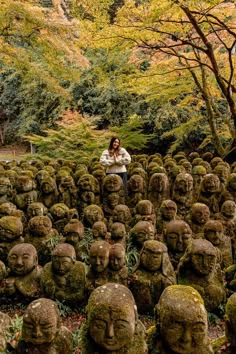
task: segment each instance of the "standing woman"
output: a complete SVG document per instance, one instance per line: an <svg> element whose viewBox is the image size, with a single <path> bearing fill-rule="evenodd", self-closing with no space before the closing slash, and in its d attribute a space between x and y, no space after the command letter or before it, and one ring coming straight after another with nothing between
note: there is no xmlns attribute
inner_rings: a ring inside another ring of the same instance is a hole
<svg viewBox="0 0 236 354"><path fill-rule="evenodd" d="M105 167L107 167L106 172L106 174L115 174L119 175L122 179L125 190L126 190L127 178L127 174L126 165L127 165L131 162L131 158L129 154L125 149L121 147L120 139L117 137L112 137L110 141L110 143L108 149L104 150L100 158L100 163Z"/></svg>

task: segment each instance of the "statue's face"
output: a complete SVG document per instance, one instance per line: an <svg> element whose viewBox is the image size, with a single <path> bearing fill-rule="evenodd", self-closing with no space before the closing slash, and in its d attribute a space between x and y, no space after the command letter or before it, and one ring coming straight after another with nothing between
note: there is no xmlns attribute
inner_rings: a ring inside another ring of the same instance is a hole
<svg viewBox="0 0 236 354"><path fill-rule="evenodd" d="M112 270L117 271L118 271L125 265L126 259L125 261L125 256L124 252L123 252L116 250L114 251L112 251L109 258L109 266Z"/></svg>
<svg viewBox="0 0 236 354"><path fill-rule="evenodd" d="M127 214L127 212L125 208L118 208L120 209L115 209L113 213L113 221L115 221L125 223Z"/></svg>
<svg viewBox="0 0 236 354"><path fill-rule="evenodd" d="M55 184L52 182L46 181L42 183L41 188L42 192L45 194L52 193L55 189Z"/></svg>
<svg viewBox="0 0 236 354"><path fill-rule="evenodd" d="M163 219L167 220L171 220L174 219L175 216L177 211L176 207L173 205L167 205L163 207L162 207L161 211Z"/></svg>
<svg viewBox="0 0 236 354"><path fill-rule="evenodd" d="M59 206L56 206L53 210L53 217L57 219L58 220L65 218L67 214L67 210L63 207L58 205Z"/></svg>
<svg viewBox="0 0 236 354"><path fill-rule="evenodd" d="M27 274L31 272L35 267L37 263L37 254L31 250L31 249L26 246L20 245L20 247L15 247L9 252L8 259L8 265L12 272L19 276Z"/></svg>
<svg viewBox="0 0 236 354"><path fill-rule="evenodd" d="M20 177L19 177L17 181L17 191L22 192L27 192L32 190L33 188L33 182L31 178L24 176Z"/></svg>
<svg viewBox="0 0 236 354"><path fill-rule="evenodd" d="M92 207L90 208L85 212L85 216L87 221L90 225L92 225L97 221L101 221L103 218L102 211L96 207Z"/></svg>
<svg viewBox="0 0 236 354"><path fill-rule="evenodd" d="M0 195L4 195L8 193L10 189L10 182L9 180L5 178L1 178L0 181Z"/></svg>
<svg viewBox="0 0 236 354"><path fill-rule="evenodd" d="M0 221L0 238L3 243L3 241L10 242L14 240L19 237L20 237L19 232L18 226L14 223L13 223L10 225L6 225L5 223L1 222L1 218ZM7 215L6 217L8 217Z"/></svg>
<svg viewBox="0 0 236 354"><path fill-rule="evenodd" d="M220 224L220 228L217 224L215 225L211 225L211 227L207 227L207 229L205 229L204 234L206 239L211 242L214 246L218 246L221 242L223 238L223 229L221 225Z"/></svg>
<svg viewBox="0 0 236 354"><path fill-rule="evenodd" d="M111 235L112 233L112 239L115 240L124 238L126 234L125 228L123 224L121 224L120 227L118 227L112 228Z"/></svg>
<svg viewBox="0 0 236 354"><path fill-rule="evenodd" d="M208 208L203 207L199 207L192 210L192 219L198 224L203 225L209 220L210 216L210 212Z"/></svg>
<svg viewBox="0 0 236 354"><path fill-rule="evenodd" d="M158 271L161 267L162 263L162 252L160 251L153 250L148 247L144 247L140 259L141 265L146 269L152 272Z"/></svg>
<svg viewBox="0 0 236 354"><path fill-rule="evenodd" d="M178 315L175 319L174 313L171 315L167 315L163 320L161 324L161 332L162 338L168 348L174 353L182 354L197 353L197 349L205 346L207 335L207 327L205 321L199 315L200 311L196 311L189 316L188 317L188 313L191 310L187 308L183 308L182 312L182 316L178 319Z"/></svg>
<svg viewBox="0 0 236 354"><path fill-rule="evenodd" d="M143 178L141 176L137 175L133 176L132 176L129 181L129 186L131 191L134 192L138 192L143 190L143 184L144 186Z"/></svg>
<svg viewBox="0 0 236 354"><path fill-rule="evenodd" d="M107 232L106 225L104 224L99 224L95 226L94 226L92 230L93 234L93 237L96 238L100 237L105 238Z"/></svg>
<svg viewBox="0 0 236 354"><path fill-rule="evenodd" d="M138 211L137 209L138 214L144 215L148 215L152 214L152 204L147 202L141 202L143 203L139 203L138 206Z"/></svg>
<svg viewBox="0 0 236 354"><path fill-rule="evenodd" d="M52 310L48 309L48 311L45 311L38 315L30 313L25 314L23 319L22 336L25 342L29 342L37 346L44 343L51 343L54 339L58 331L58 319L55 315Z"/></svg>
<svg viewBox="0 0 236 354"><path fill-rule="evenodd" d="M121 189L122 183L122 181L120 177L115 175L110 175L112 176L107 176L105 179L104 185L104 189L109 192L117 192Z"/></svg>
<svg viewBox="0 0 236 354"><path fill-rule="evenodd" d="M177 190L181 193L186 193L192 190L193 188L193 182L192 178L185 177L187 178L183 179L182 179L178 181L177 182Z"/></svg>
<svg viewBox="0 0 236 354"><path fill-rule="evenodd" d="M29 218L29 219L35 216L41 216L45 215L44 211L44 207L43 205L39 203L34 203L36 204L30 205L29 206L27 210L27 215Z"/></svg>
<svg viewBox="0 0 236 354"><path fill-rule="evenodd" d="M116 193L110 193L108 197L108 203L111 208L115 208L115 205L116 207L119 203L119 195Z"/></svg>
<svg viewBox="0 0 236 354"><path fill-rule="evenodd" d="M52 259L52 266L54 273L60 275L64 275L71 271L72 268L74 263L73 264L73 260L69 257L65 256L53 256Z"/></svg>
<svg viewBox="0 0 236 354"><path fill-rule="evenodd" d="M144 242L144 241L149 240L153 240L155 235L154 227L148 222L149 225L145 225L143 226L141 225L137 227L135 227L135 241L138 245L142 246Z"/></svg>
<svg viewBox="0 0 236 354"><path fill-rule="evenodd" d="M203 179L204 184L206 192L207 191L213 193L218 191L219 187L219 180L217 176L211 175L213 176L207 176L207 178Z"/></svg>
<svg viewBox="0 0 236 354"><path fill-rule="evenodd" d="M92 177L90 176L85 175L81 177L79 181L79 188L82 190L87 191L94 190L94 185L92 184L94 184L92 180Z"/></svg>
<svg viewBox="0 0 236 354"><path fill-rule="evenodd" d="M90 250L90 257L89 255L90 264L95 271L98 272L103 272L106 268L108 266L109 260L109 251L106 249L101 247L97 247L97 248Z"/></svg>
<svg viewBox="0 0 236 354"><path fill-rule="evenodd" d="M232 201L226 201L222 206L222 213L225 217L229 218L233 218L236 214L236 204Z"/></svg>
<svg viewBox="0 0 236 354"><path fill-rule="evenodd" d="M66 238L66 243L68 243L72 245L73 246L77 244L80 240L81 239L79 233L74 231L74 233L72 230L71 232L67 232L65 236Z"/></svg>
<svg viewBox="0 0 236 354"><path fill-rule="evenodd" d="M190 228L187 224L183 223L183 225L181 222L181 225L176 224L175 228L173 227L170 229L167 228L166 240L168 248L169 249L176 252L184 252L187 247L191 244L192 237L192 233Z"/></svg>
<svg viewBox="0 0 236 354"><path fill-rule="evenodd" d="M118 304L114 307L108 307L104 308L102 312L98 309L95 308L94 313L91 320L89 324L89 331L90 335L96 344L101 348L109 352L118 351L130 343L135 331L135 316L134 311L131 307L123 306L123 304Z"/></svg>
<svg viewBox="0 0 236 354"><path fill-rule="evenodd" d="M232 177L234 178L231 178L229 185L230 185L231 189L233 189L235 192L236 188L236 177Z"/></svg>
<svg viewBox="0 0 236 354"><path fill-rule="evenodd" d="M151 180L151 189L154 191L161 192L163 191L165 186L165 182L162 176L160 175L153 175L153 178Z"/></svg>
<svg viewBox="0 0 236 354"><path fill-rule="evenodd" d="M216 261L216 257L214 255L210 254L208 254L205 252L198 251L198 252L192 254L191 259L192 266L196 273L197 273L200 275L209 275L213 270L215 266Z"/></svg>

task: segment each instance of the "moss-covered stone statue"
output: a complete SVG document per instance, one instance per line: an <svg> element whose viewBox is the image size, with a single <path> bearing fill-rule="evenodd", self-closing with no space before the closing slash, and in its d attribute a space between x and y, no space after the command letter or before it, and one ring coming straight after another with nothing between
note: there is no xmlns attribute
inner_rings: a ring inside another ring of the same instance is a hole
<svg viewBox="0 0 236 354"><path fill-rule="evenodd" d="M156 226L156 215L153 204L152 203L150 200L145 200L145 199L138 202L134 210L134 214L132 222L132 225L135 225L137 222L142 221L148 221L152 223L155 228Z"/></svg>
<svg viewBox="0 0 236 354"><path fill-rule="evenodd" d="M212 343L213 349L215 353L228 354L232 354L236 353L236 292L229 297L229 298L226 304L225 309L225 314L224 318L225 322L225 335L219 338L215 339Z"/></svg>
<svg viewBox="0 0 236 354"><path fill-rule="evenodd" d="M69 207L69 208L73 208L77 207L78 193L77 188L75 185L74 180L72 176L65 176L64 178L63 176L58 186L58 190L59 194L58 197L58 201L63 203Z"/></svg>
<svg viewBox="0 0 236 354"><path fill-rule="evenodd" d="M46 206L43 203L39 202L36 202L29 204L27 208L26 213L27 220L30 220L32 217L37 216L41 216L48 215L48 210Z"/></svg>
<svg viewBox="0 0 236 354"><path fill-rule="evenodd" d="M141 251L139 261L133 272L129 286L134 296L138 309L139 313L153 314L153 309L165 288L170 285L176 284L176 278L175 273L167 252L167 247L162 243L156 240L149 240L144 242L143 248Z"/></svg>
<svg viewBox="0 0 236 354"><path fill-rule="evenodd" d="M51 208L54 204L58 203L58 191L56 183L55 178L54 178L50 176L46 175L39 181L39 196L38 200L44 204L47 208Z"/></svg>
<svg viewBox="0 0 236 354"><path fill-rule="evenodd" d="M93 291L89 299L87 309L87 320L82 329L81 334L81 341L80 346L82 354L143 354L147 353L146 344L144 338L144 327L138 318L135 302L131 292L128 288L120 284L112 283L108 283L105 285L99 287Z"/></svg>
<svg viewBox="0 0 236 354"><path fill-rule="evenodd" d="M138 223L134 225L130 232L130 241L133 246L137 248L136 249L140 251L142 249L143 245L146 240L153 240L155 237L156 232L154 227L153 224L147 221L139 221Z"/></svg>
<svg viewBox="0 0 236 354"><path fill-rule="evenodd" d="M0 312L0 352L2 353L6 353L7 345L7 335L10 331L11 322L11 318L6 314L2 312Z"/></svg>
<svg viewBox="0 0 236 354"><path fill-rule="evenodd" d="M163 238L163 233L164 235L166 229L166 225L171 221L173 220L180 219L177 215L177 206L175 202L171 200L167 199L162 202L159 210L157 214L156 222L156 226L157 234L158 239L162 240Z"/></svg>
<svg viewBox="0 0 236 354"><path fill-rule="evenodd" d="M84 299L85 293L85 267L83 263L79 261L76 261L76 255L73 246L65 243L57 245L52 253L52 261L46 264L43 269L41 277L41 286L44 296L48 297L54 300L64 301L68 304L72 306L76 305L80 305Z"/></svg>
<svg viewBox="0 0 236 354"><path fill-rule="evenodd" d="M189 286L177 285L173 285L166 288L163 292L158 303L155 308L156 326L152 327L148 330L148 354L214 354L208 336L207 312L204 306L204 302L198 291Z"/></svg>
<svg viewBox="0 0 236 354"><path fill-rule="evenodd" d="M222 205L219 213L218 213L214 215L214 219L220 220L224 228L224 233L231 238L232 242L235 243L236 239L236 203L232 200L226 200Z"/></svg>
<svg viewBox="0 0 236 354"><path fill-rule="evenodd" d="M10 297L19 300L29 301L40 296L40 283L41 269L38 265L38 261L37 252L34 246L30 244L26 243L22 243L14 246L10 251L8 255L8 274L5 280L4 280L0 289L0 294L6 297Z"/></svg>
<svg viewBox="0 0 236 354"><path fill-rule="evenodd" d="M78 188L79 197L78 202L78 206L80 214L81 215L83 215L83 210L88 206L94 204L99 205L100 203L100 187L99 183L95 177L93 175L89 174L83 174L85 175L81 176L77 184Z"/></svg>
<svg viewBox="0 0 236 354"><path fill-rule="evenodd" d="M16 349L17 354L33 353L54 354L73 354L73 341L72 334L66 327L62 326L59 312L56 303L49 299L41 298L30 303L24 314L23 319L22 335Z"/></svg>
<svg viewBox="0 0 236 354"><path fill-rule="evenodd" d="M10 201L12 201L13 195L13 187L12 187L10 179L6 177L2 176L0 176L0 204Z"/></svg>
<svg viewBox="0 0 236 354"><path fill-rule="evenodd" d="M127 204L133 213L133 211L139 201L145 199L146 197L146 186L145 179L141 176L137 174L135 174L130 177L130 178L127 185L128 190L127 203Z"/></svg>
<svg viewBox="0 0 236 354"><path fill-rule="evenodd" d="M109 263L108 278L109 282L119 283L124 285L127 286L128 272L128 268L126 264L126 256L125 249L122 244L117 243L110 246L109 257Z"/></svg>
<svg viewBox="0 0 236 354"><path fill-rule="evenodd" d="M94 241L103 240L108 240L110 237L110 233L107 232L107 227L104 221L98 221L94 223L92 227L92 232Z"/></svg>
<svg viewBox="0 0 236 354"><path fill-rule="evenodd" d="M130 225L132 218L130 210L128 206L123 204L120 204L114 207L113 213L109 221L109 226L110 226L115 222L123 223L127 232L130 230Z"/></svg>
<svg viewBox="0 0 236 354"><path fill-rule="evenodd" d="M222 272L220 266L217 262L218 254L217 249L208 240L202 239L195 239L190 246L186 249L185 253L180 262L177 270L178 276L178 284L189 285L197 289L203 298L207 310L214 313L220 305L224 304L226 293L224 286Z"/></svg>
<svg viewBox="0 0 236 354"><path fill-rule="evenodd" d="M124 192L123 183L121 177L115 174L109 174L104 178L103 183L103 202L102 200L103 210L106 217L110 217L112 214L115 207L116 206L120 204L124 204Z"/></svg>
<svg viewBox="0 0 236 354"><path fill-rule="evenodd" d="M193 234L193 238L204 238L204 227L207 221L209 221L210 217L210 212L209 208L206 204L200 203L194 203L191 207L190 213L189 214L186 219L187 223L189 224L192 230Z"/></svg>
<svg viewBox="0 0 236 354"><path fill-rule="evenodd" d="M185 221L181 220L172 220L174 221L170 221L166 226L166 229L164 235L164 240L168 248L168 253L172 264L175 270L177 268L178 264L186 249L190 244L191 246L192 238L192 231L188 224Z"/></svg>
<svg viewBox="0 0 236 354"><path fill-rule="evenodd" d="M18 177L16 184L16 194L13 200L14 204L21 210L25 211L30 203L35 202L37 202L38 197L38 193L35 189L35 184L34 179L26 175L23 175Z"/></svg>
<svg viewBox="0 0 236 354"><path fill-rule="evenodd" d="M78 214L77 210L73 208L71 209L68 207L63 203L56 203L50 208L50 212L53 225L53 229L54 227L59 233L63 234L63 231L65 226L70 220L74 218L78 218Z"/></svg>
<svg viewBox="0 0 236 354"><path fill-rule="evenodd" d="M63 242L70 244L74 247L76 254L76 260L80 261L84 261L87 255L87 251L85 246L84 243L84 227L82 223L82 222L77 219L71 219L69 223L67 224L66 225L63 232L64 238Z"/></svg>
<svg viewBox="0 0 236 354"><path fill-rule="evenodd" d="M102 209L100 206L93 204L94 205L90 205L85 208L83 214L83 222L84 226L88 228L92 228L93 224L98 221L104 221L104 214Z"/></svg>
<svg viewBox="0 0 236 354"><path fill-rule="evenodd" d="M91 246L89 252L89 262L90 264L88 272L86 278L86 287L89 293L91 293L95 288L108 282L108 268L109 260L110 244L105 241L95 241Z"/></svg>
<svg viewBox="0 0 236 354"><path fill-rule="evenodd" d="M219 250L220 256L220 264L223 270L224 269L228 267L233 264L233 261L232 246L230 237L226 236L224 233L223 225L222 225L221 221L217 220L210 220L205 224L204 231L204 235L205 239L209 241Z"/></svg>
<svg viewBox="0 0 236 354"><path fill-rule="evenodd" d="M156 212L159 208L163 200L169 199L170 195L170 191L169 182L167 174L163 173L154 173L151 177L149 181L148 190L148 198L152 203L154 207L154 208Z"/></svg>
<svg viewBox="0 0 236 354"><path fill-rule="evenodd" d="M59 235L58 234L57 230L52 228L52 224L51 219L47 216L36 216L31 218L28 224L28 232L25 238L25 242L33 244L36 249L38 253L39 263L40 265L44 265L51 260L51 252L53 247L50 241Z"/></svg>
<svg viewBox="0 0 236 354"><path fill-rule="evenodd" d="M173 185L173 191L172 198L175 203L176 203L177 207L177 212L179 216L183 219L185 219L190 210L191 206L193 202L193 178L191 174L185 173L179 173L176 177L176 178Z"/></svg>
<svg viewBox="0 0 236 354"><path fill-rule="evenodd" d="M0 219L0 260L1 260L5 263L6 263L8 252L9 254L10 249L16 245L17 244L22 243L24 242L23 233L23 226L22 222L20 218L15 216L5 216Z"/></svg>
<svg viewBox="0 0 236 354"><path fill-rule="evenodd" d="M200 189L199 196L197 201L205 204L209 207L211 215L212 216L217 213L219 212L219 207L220 187L220 181L218 176L212 173L205 175L201 183Z"/></svg>
<svg viewBox="0 0 236 354"><path fill-rule="evenodd" d="M110 239L112 244L119 243L123 245L124 249L126 249L126 232L125 225L119 222L116 222L111 225L111 235Z"/></svg>

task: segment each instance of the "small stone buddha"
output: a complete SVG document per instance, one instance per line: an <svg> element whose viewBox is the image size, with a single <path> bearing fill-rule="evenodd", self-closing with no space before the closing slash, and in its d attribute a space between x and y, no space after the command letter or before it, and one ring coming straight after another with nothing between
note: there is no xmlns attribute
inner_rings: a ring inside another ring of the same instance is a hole
<svg viewBox="0 0 236 354"><path fill-rule="evenodd" d="M208 336L208 329L207 312L204 306L204 302L198 291L190 286L177 285L173 285L166 288L163 292L158 303L155 308L156 326L148 330L148 353L153 354L159 353L162 354L214 354Z"/></svg>
<svg viewBox="0 0 236 354"><path fill-rule="evenodd" d="M114 243L118 243L122 244L125 249L126 249L126 232L125 225L121 223L117 222L116 222L111 225L111 243L116 244Z"/></svg>
<svg viewBox="0 0 236 354"><path fill-rule="evenodd" d="M0 293L3 295L13 297L16 299L27 300L31 300L40 296L40 283L41 269L38 265L38 261L37 252L35 248L32 244L26 243L22 243L17 245L16 245L9 251L8 258L8 263L9 271L7 277L3 283Z"/></svg>
<svg viewBox="0 0 236 354"><path fill-rule="evenodd" d="M5 263L6 263L8 252L9 254L10 249L16 245L17 244L22 243L24 242L23 233L23 226L22 222L20 218L15 216L5 216L0 219L0 260L1 260Z"/></svg>
<svg viewBox="0 0 236 354"><path fill-rule="evenodd" d="M186 220L190 226L193 232L193 238L204 238L204 227L207 221L209 221L210 217L210 212L209 208L206 204L200 203L194 203L191 207L190 213L186 219Z"/></svg>
<svg viewBox="0 0 236 354"><path fill-rule="evenodd" d="M168 251L171 262L175 270L177 267L180 259L183 255L187 247L191 244L192 240L192 231L188 224L182 220L173 220L167 224L164 236L164 240L168 248Z"/></svg>
<svg viewBox="0 0 236 354"><path fill-rule="evenodd" d="M84 227L82 223L82 222L77 219L71 219L69 222L64 228L63 234L65 238L63 242L70 244L74 247L76 254L76 260L78 261L82 261L86 258L87 252L86 248L84 244Z"/></svg>
<svg viewBox="0 0 236 354"><path fill-rule="evenodd" d="M108 268L109 260L110 244L105 241L95 241L91 246L89 252L89 262L90 264L89 269L87 275L86 283L86 287L89 293L97 287L104 284L108 282Z"/></svg>
<svg viewBox="0 0 236 354"><path fill-rule="evenodd" d="M135 298L139 313L148 314L152 314L154 307L158 301L164 289L170 285L176 284L176 278L174 270L169 258L166 245L156 240L149 240L144 242L143 247L140 253L140 259L132 274L131 281L129 287Z"/></svg>
<svg viewBox="0 0 236 354"><path fill-rule="evenodd" d="M130 240L131 244L135 247L140 251L142 248L145 240L153 240L155 237L155 229L152 223L151 223L147 221L139 221L138 223L134 225L130 232Z"/></svg>
<svg viewBox="0 0 236 354"><path fill-rule="evenodd" d="M99 287L93 291L89 299L87 309L87 320L82 329L81 353L86 354L145 354L147 351L146 344L144 338L144 326L138 319L137 311L134 299L129 289L121 284L111 283L106 283L108 284Z"/></svg>
<svg viewBox="0 0 236 354"><path fill-rule="evenodd" d="M152 203L150 200L142 200L138 202L134 210L134 214L132 222L132 225L134 225L139 221L148 221L152 223L155 228L156 226L156 216L153 204Z"/></svg>
<svg viewBox="0 0 236 354"><path fill-rule="evenodd" d="M128 268L126 264L126 256L125 249L122 244L118 243L116 243L110 246L109 259L109 263L108 278L109 282L118 283L122 284L126 286L127 286L128 272Z"/></svg>
<svg viewBox="0 0 236 354"><path fill-rule="evenodd" d="M16 349L17 354L33 353L48 354L73 354L73 342L72 333L65 327L61 325L61 321L59 311L55 302L50 299L40 298L30 303L25 312L23 318L22 335Z"/></svg>
<svg viewBox="0 0 236 354"><path fill-rule="evenodd" d="M195 239L190 246L186 249L185 253L180 262L177 269L178 275L178 284L189 285L197 289L203 298L205 303L206 309L211 312L217 311L218 306L224 303L226 294L223 282L223 275L219 264L217 263L218 259L218 253L216 248L208 240L202 239Z"/></svg>
<svg viewBox="0 0 236 354"><path fill-rule="evenodd" d="M52 252L52 261L46 264L43 269L41 279L41 287L44 295L54 300L64 301L68 304L72 306L80 304L84 298L85 292L85 267L83 263L79 261L76 261L76 257L75 250L71 244L62 243L55 247L55 248Z"/></svg>
<svg viewBox="0 0 236 354"><path fill-rule="evenodd" d="M107 227L104 221L98 221L93 224L92 229L93 239L97 241L100 240L108 240L110 236L110 235L107 231Z"/></svg>

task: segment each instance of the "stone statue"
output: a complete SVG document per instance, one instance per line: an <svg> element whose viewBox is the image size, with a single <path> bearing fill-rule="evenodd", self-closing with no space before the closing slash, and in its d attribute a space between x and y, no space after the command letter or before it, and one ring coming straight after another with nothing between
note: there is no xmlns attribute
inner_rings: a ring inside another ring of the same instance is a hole
<svg viewBox="0 0 236 354"><path fill-rule="evenodd" d="M156 216L152 202L149 200L142 200L138 202L135 209L134 210L134 214L132 222L132 225L135 225L137 222L142 221L148 221L152 223L155 228L156 226Z"/></svg>
<svg viewBox="0 0 236 354"><path fill-rule="evenodd" d="M11 318L6 314L2 312L0 312L0 352L2 353L6 353L7 347L7 335L10 331L10 327L12 323L11 322Z"/></svg>
<svg viewBox="0 0 236 354"><path fill-rule="evenodd" d="M61 234L63 233L65 225L73 218L78 218L78 214L76 209L70 209L63 203L55 203L50 209L51 218L52 218L53 227Z"/></svg>
<svg viewBox="0 0 236 354"><path fill-rule="evenodd" d="M32 217L37 216L43 216L48 215L48 210L46 206L43 203L39 202L36 202L29 204L27 208L26 214L27 220L30 220Z"/></svg>
<svg viewBox="0 0 236 354"><path fill-rule="evenodd" d="M123 245L124 249L126 249L126 232L125 225L121 223L117 222L116 222L111 225L111 243L116 244L114 243L119 243Z"/></svg>
<svg viewBox="0 0 236 354"><path fill-rule="evenodd" d="M82 335L81 352L84 354L124 354L145 354L147 351L146 344L144 340L144 326L138 319L138 317L135 302L131 292L128 288L120 284L112 283L107 283L107 284L99 287L93 291L89 299L87 309L87 320L82 329Z"/></svg>
<svg viewBox="0 0 236 354"><path fill-rule="evenodd" d="M138 311L140 313L152 314L153 310L165 288L170 285L176 284L176 278L175 273L167 252L167 247L162 243L156 240L149 240L144 242L139 261L132 275L129 287L133 294L137 305Z"/></svg>
<svg viewBox="0 0 236 354"><path fill-rule="evenodd" d="M65 204L68 208L73 208L77 207L77 200L78 198L77 193L77 189L76 187L72 176L64 176L66 177L62 177L62 178L59 185L58 186L58 190L59 194L58 197L58 201Z"/></svg>
<svg viewBox="0 0 236 354"><path fill-rule="evenodd" d="M95 205L91 205L87 206L84 210L83 221L85 227L92 228L93 224L98 221L104 221L104 214L102 209L100 206L93 204Z"/></svg>
<svg viewBox="0 0 236 354"><path fill-rule="evenodd" d="M219 212L219 206L220 186L220 181L218 176L214 174L210 173L212 174L206 174L203 179L201 183L200 191L198 199L198 202L206 204L209 207L211 214L212 217L214 214Z"/></svg>
<svg viewBox="0 0 236 354"><path fill-rule="evenodd" d="M236 204L236 173L234 172L235 173L231 173L228 178L226 184L226 190L222 191L221 195L220 196L220 205L221 205L227 200L231 200L235 202Z"/></svg>
<svg viewBox="0 0 236 354"><path fill-rule="evenodd" d="M132 212L133 210L139 201L146 198L146 185L145 181L143 177L137 174L135 174L130 177L130 178L127 185L128 191L127 204L129 208L130 208Z"/></svg>
<svg viewBox="0 0 236 354"><path fill-rule="evenodd" d="M185 219L190 210L191 206L193 202L193 176L187 173L179 173L176 177L176 178L173 185L173 191L172 198L175 203L176 203L177 207L177 212L179 216L183 219Z"/></svg>
<svg viewBox="0 0 236 354"><path fill-rule="evenodd" d="M202 203L194 203L191 208L190 212L187 218L186 219L187 222L190 226L193 232L193 238L204 238L204 228L205 224L209 221L210 217L210 211L208 206Z"/></svg>
<svg viewBox="0 0 236 354"><path fill-rule="evenodd" d="M198 165L196 166L194 166L192 170L193 184L193 200L196 201L197 201L199 196L201 183L203 179L203 178L207 173L207 172L204 166Z"/></svg>
<svg viewBox="0 0 236 354"><path fill-rule="evenodd" d="M156 212L157 212L163 200L169 199L170 195L170 191L169 184L168 176L164 173L154 173L151 177L149 182L148 191L148 198L152 203Z"/></svg>
<svg viewBox="0 0 236 354"><path fill-rule="evenodd" d="M139 221L138 223L134 225L130 232L130 240L131 244L135 247L140 251L142 248L145 240L153 240L155 237L155 230L154 225L147 221Z"/></svg>
<svg viewBox="0 0 236 354"><path fill-rule="evenodd" d="M113 213L109 221L109 226L111 226L114 222L118 222L124 224L127 232L130 230L130 225L132 217L131 214L129 207L126 205L120 204L114 207Z"/></svg>
<svg viewBox="0 0 236 354"><path fill-rule="evenodd" d="M21 210L24 211L27 209L28 205L34 202L37 202L38 197L38 193L35 189L35 183L33 179L28 176L24 175L18 177L16 184L16 194L13 200L14 204Z"/></svg>
<svg viewBox="0 0 236 354"><path fill-rule="evenodd" d="M90 266L87 275L86 283L86 287L89 293L99 286L104 284L108 282L108 271L109 257L110 245L105 241L95 241L91 246L89 252L89 260Z"/></svg>
<svg viewBox="0 0 236 354"><path fill-rule="evenodd" d="M92 227L92 232L94 240L98 241L99 240L104 240L104 241L109 239L110 235L107 231L107 227L105 223L102 221L98 221L94 223Z"/></svg>
<svg viewBox="0 0 236 354"><path fill-rule="evenodd" d="M58 236L58 232L52 228L52 222L48 216L36 216L31 218L28 224L28 232L25 238L25 242L31 243L36 249L38 253L39 265L43 265L50 261L51 257L51 252L53 247L50 241Z"/></svg>
<svg viewBox="0 0 236 354"><path fill-rule="evenodd" d="M208 337L208 327L207 314L202 297L200 295L196 290L189 286L177 285L173 285L166 288L163 292L158 303L155 308L156 320L156 327L149 330L148 347L148 353L153 354L159 353L164 354L214 354Z"/></svg>
<svg viewBox="0 0 236 354"><path fill-rule="evenodd" d="M6 263L8 252L9 254L10 249L16 245L17 244L22 243L24 242L24 238L22 237L23 233L23 226L22 222L20 218L15 216L5 216L0 219L0 260L1 260L5 263Z"/></svg>
<svg viewBox="0 0 236 354"><path fill-rule="evenodd" d="M80 214L81 215L83 215L83 210L88 206L94 204L99 205L100 203L100 187L99 183L96 178L92 175L88 174L83 174L80 178L77 184L78 188L79 197L78 202L78 206Z"/></svg>
<svg viewBox="0 0 236 354"><path fill-rule="evenodd" d="M61 321L58 309L56 303L50 299L40 298L30 303L25 312L23 318L22 336L17 346L16 351L17 354L33 353L54 354L73 354L73 342L72 333L65 327L61 325Z"/></svg>
<svg viewBox="0 0 236 354"><path fill-rule="evenodd" d="M0 176L0 205L3 203L12 201L13 195L13 190L10 179L6 177L2 176Z"/></svg>
<svg viewBox="0 0 236 354"><path fill-rule="evenodd" d="M109 282L118 283L122 284L126 286L127 286L128 272L128 268L126 265L126 256L125 249L122 244L118 243L116 243L110 246L109 259L109 263L108 278Z"/></svg>
<svg viewBox="0 0 236 354"><path fill-rule="evenodd" d="M22 220L24 220L24 215L23 211L17 209L16 205L10 202L5 202L0 205L0 218L2 218L4 216L14 216L18 217Z"/></svg>
<svg viewBox="0 0 236 354"><path fill-rule="evenodd" d="M233 264L233 258L231 241L230 237L226 236L223 231L224 231L221 221L217 220L210 220L205 224L204 229L204 235L205 239L209 241L219 250L220 254L220 264L222 268L223 269L228 267Z"/></svg>
<svg viewBox="0 0 236 354"><path fill-rule="evenodd" d="M171 200L164 200L161 204L159 211L157 214L156 226L157 234L158 239L162 240L163 238L163 233L164 235L166 229L166 225L171 221L173 220L180 219L177 215L177 206L175 202Z"/></svg>
<svg viewBox="0 0 236 354"><path fill-rule="evenodd" d="M85 246L84 243L84 227L82 223L82 222L77 219L71 219L69 223L65 226L63 234L65 238L63 242L70 244L74 247L76 254L76 259L77 261L81 261L83 262L87 255L87 251Z"/></svg>
<svg viewBox="0 0 236 354"><path fill-rule="evenodd" d="M83 263L79 261L76 261L76 257L75 250L71 244L62 243L55 247L55 248L52 252L52 261L46 264L43 269L41 279L41 285L44 296L48 297L54 300L64 301L71 306L80 305L84 298L85 294L85 267Z"/></svg>
<svg viewBox="0 0 236 354"><path fill-rule="evenodd" d="M109 174L104 178L103 183L103 203L102 201L104 214L109 217L113 214L114 207L120 204L124 204L124 192L123 183L121 177L115 174Z"/></svg>
<svg viewBox="0 0 236 354"><path fill-rule="evenodd" d="M192 231L188 224L182 220L175 220L171 221L167 224L164 236L164 240L168 248L168 251L171 262L175 270L177 267L180 259L183 255L186 249L190 244L191 246L192 238Z"/></svg>
<svg viewBox="0 0 236 354"><path fill-rule="evenodd" d="M187 249L178 266L178 284L189 285L197 289L203 298L207 310L211 312L216 311L219 305L224 303L226 295L223 282L223 278L220 266L217 262L218 253L216 248L208 240L202 239L195 239Z"/></svg>
<svg viewBox="0 0 236 354"><path fill-rule="evenodd" d="M34 246L28 243L22 243L17 245L16 245L9 251L8 258L8 265L9 269L7 277L3 284L4 286L0 289L0 293L3 295L13 297L17 300L31 300L40 296L40 283L41 269L38 265L38 261L37 252Z"/></svg>
<svg viewBox="0 0 236 354"><path fill-rule="evenodd" d="M54 204L58 203L58 191L56 183L55 178L54 178L50 176L46 175L47 176L43 176L42 180L40 180L39 185L39 191L40 191L38 200L42 202L47 208L51 208Z"/></svg>

